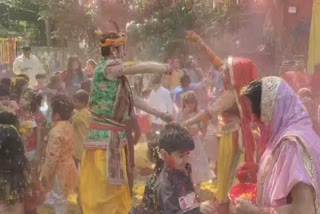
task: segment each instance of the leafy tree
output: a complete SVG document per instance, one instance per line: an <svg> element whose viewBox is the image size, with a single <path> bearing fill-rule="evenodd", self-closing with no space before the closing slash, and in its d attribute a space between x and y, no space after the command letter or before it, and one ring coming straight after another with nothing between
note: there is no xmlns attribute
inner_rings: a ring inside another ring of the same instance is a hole
<svg viewBox="0 0 320 214"><path fill-rule="evenodd" d="M237 30L239 26L239 22L242 11L241 7L233 0L224 0L214 8L213 1L209 0L195 1L197 0L182 0L174 2L170 0L147 1L139 0L134 2L132 7L136 12L135 22L131 22L128 27L129 38L131 44L138 44L140 49L139 53L141 58L158 58L165 59L180 54L178 53L188 54L189 48L184 39L186 30L195 30L204 37L220 37L224 32L229 31L233 32Z"/></svg>
<svg viewBox="0 0 320 214"><path fill-rule="evenodd" d="M65 40L80 42L84 42L83 47L87 48L91 46L92 37L94 37L95 26L94 19L95 9L95 5L91 4L79 4L79 0L45 0L47 1L39 0L30 0L39 6L40 10L39 15L40 15L40 19L48 21L51 28L51 38L57 43L54 45L66 45Z"/></svg>
<svg viewBox="0 0 320 214"><path fill-rule="evenodd" d="M29 0L0 0L0 25L1 29L0 36L6 37L9 36L25 36L25 34L29 32L33 38L41 43L41 41L43 42L42 38L44 38L45 26L43 21L39 20L39 7L35 4Z"/></svg>

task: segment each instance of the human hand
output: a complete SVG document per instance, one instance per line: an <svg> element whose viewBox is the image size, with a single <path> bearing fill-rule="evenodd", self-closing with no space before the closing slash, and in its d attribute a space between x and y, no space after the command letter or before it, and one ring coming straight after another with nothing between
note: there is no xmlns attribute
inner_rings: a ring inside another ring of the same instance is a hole
<svg viewBox="0 0 320 214"><path fill-rule="evenodd" d="M235 202L235 213L238 214L255 214L259 213L258 207L255 206L252 202L242 198L237 198Z"/></svg>
<svg viewBox="0 0 320 214"><path fill-rule="evenodd" d="M202 202L200 205L200 212L204 214L215 214L217 210L216 209L212 202L210 201L204 201L206 202Z"/></svg>
<svg viewBox="0 0 320 214"><path fill-rule="evenodd" d="M203 40L202 39L198 34L193 31L187 31L186 34L186 39L198 45L199 46L203 46L204 44Z"/></svg>
<svg viewBox="0 0 320 214"><path fill-rule="evenodd" d="M173 65L169 64L165 65L167 66L165 71L164 74L168 75L172 75L173 71L174 70Z"/></svg>
<svg viewBox="0 0 320 214"><path fill-rule="evenodd" d="M188 125L189 127L189 121L187 120L180 123L180 124L182 127L187 128Z"/></svg>
<svg viewBox="0 0 320 214"><path fill-rule="evenodd" d="M168 123L169 123L173 121L173 116L171 114L167 113L161 113L160 118L164 121Z"/></svg>

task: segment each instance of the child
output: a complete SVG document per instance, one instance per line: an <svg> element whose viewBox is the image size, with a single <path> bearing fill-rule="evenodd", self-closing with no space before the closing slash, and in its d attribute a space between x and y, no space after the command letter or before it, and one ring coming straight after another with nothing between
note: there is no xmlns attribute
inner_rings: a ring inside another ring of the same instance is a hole
<svg viewBox="0 0 320 214"><path fill-rule="evenodd" d="M9 90L11 87L11 85L12 83L10 78L2 78L0 81L0 85L6 86Z"/></svg>
<svg viewBox="0 0 320 214"><path fill-rule="evenodd" d="M0 84L0 111L7 111L14 112L18 111L19 107L16 101L10 99L10 88L8 88L8 86Z"/></svg>
<svg viewBox="0 0 320 214"><path fill-rule="evenodd" d="M27 214L36 213L36 208L43 203L44 199L44 192L41 191L38 171L38 167L41 159L41 154L44 135L44 130L46 122L45 118L40 111L40 107L42 99L42 95L36 94L32 89L27 89L22 96L20 100L20 109L18 112L18 117L20 121L20 133L22 137L24 145L25 150L25 154L28 160L29 161L32 179L31 189L31 193L26 196L24 203L25 211Z"/></svg>
<svg viewBox="0 0 320 214"><path fill-rule="evenodd" d="M41 112L40 113L40 108L42 100L42 95L35 93L32 89L27 89L22 96L19 103L20 108L18 112L18 116L21 126L25 127L25 132L27 133L22 133L22 136L25 147L26 156L30 162L34 162L36 159L36 157L40 157L39 154L36 154L37 150L39 147L41 142L42 136L41 132L45 126L45 119Z"/></svg>
<svg viewBox="0 0 320 214"><path fill-rule="evenodd" d="M17 77L12 78L12 81L10 91L10 95L13 101L14 98L18 103L20 99L25 90L28 88L28 81L25 77L21 77L17 76Z"/></svg>
<svg viewBox="0 0 320 214"><path fill-rule="evenodd" d="M47 86L47 90L48 88L50 92L51 92L49 97L51 97L59 93L63 94L65 91L59 75L60 74L54 74L54 75L50 77L49 82Z"/></svg>
<svg viewBox="0 0 320 214"><path fill-rule="evenodd" d="M72 122L75 132L75 136L74 155L75 161L78 167L79 169L82 156L83 148L83 144L85 141L87 137L89 126L90 117L90 113L87 107L89 99L89 95L86 91L82 90L78 90L73 96L73 104L75 108L75 112L72 118Z"/></svg>
<svg viewBox="0 0 320 214"><path fill-rule="evenodd" d="M47 77L47 75L45 74L38 74L35 76L36 80L35 89L37 90L41 90L46 88L48 84Z"/></svg>
<svg viewBox="0 0 320 214"><path fill-rule="evenodd" d="M7 112L0 112L0 119L1 122L0 127L0 193L1 196L0 201L0 213L7 214L24 214L23 205L23 201L24 197L28 190L29 185L28 178L29 170L28 166L28 162L24 154L24 151L22 141L15 126L18 126L18 120L16 116L11 113Z"/></svg>
<svg viewBox="0 0 320 214"><path fill-rule="evenodd" d="M0 124L11 125L17 128L18 130L19 128L19 121L17 117L14 113L7 111L0 111Z"/></svg>
<svg viewBox="0 0 320 214"><path fill-rule="evenodd" d="M195 124L186 128L192 136L195 142L195 150L190 153L190 163L192 166L193 171L192 175L193 183L198 186L203 182L209 181L215 177L214 173L210 169L209 160L206 154L203 144L203 139L206 134L207 129L207 125L206 121L201 123ZM196 93L192 91L184 92L181 99L182 101L182 111L180 114L180 118L181 122L185 121L195 116L198 112L197 106L198 104L197 100Z"/></svg>
<svg viewBox="0 0 320 214"><path fill-rule="evenodd" d="M159 147L160 153L164 161L164 167L157 180L158 186L157 196L160 208L163 214L172 213L197 214L200 213L215 213L216 210L212 202L209 201L198 203L198 199L195 193L194 186L191 177L191 167L188 161L190 152L195 148L195 145L192 137L187 130L176 124L169 124L161 131L159 139Z"/></svg>
<svg viewBox="0 0 320 214"><path fill-rule="evenodd" d="M50 77L49 83L44 91L45 95L45 99L47 107L48 108L44 108L43 111L45 114L47 118L47 126L49 129L52 125L51 117L52 113L51 104L51 99L56 95L60 94L64 94L65 92L60 79L59 72L58 74L54 74L54 75ZM44 107L46 107L45 105Z"/></svg>
<svg viewBox="0 0 320 214"><path fill-rule="evenodd" d="M91 90L91 80L88 80L84 81L81 85L81 89L86 91L86 92L90 94Z"/></svg>
<svg viewBox="0 0 320 214"><path fill-rule="evenodd" d="M53 190L54 210L55 214L67 214L68 195L74 191L78 186L79 178L77 169L73 159L74 130L70 121L73 110L73 105L69 98L63 95L57 95L52 100L51 105L53 126L49 133L47 149L46 150L46 158L41 173L41 180L44 187L48 190Z"/></svg>
<svg viewBox="0 0 320 214"><path fill-rule="evenodd" d="M95 67L96 69L97 63L94 61L96 60L90 59L89 59L86 64L86 68L85 66L84 71L90 79L91 78L92 78L94 73Z"/></svg>

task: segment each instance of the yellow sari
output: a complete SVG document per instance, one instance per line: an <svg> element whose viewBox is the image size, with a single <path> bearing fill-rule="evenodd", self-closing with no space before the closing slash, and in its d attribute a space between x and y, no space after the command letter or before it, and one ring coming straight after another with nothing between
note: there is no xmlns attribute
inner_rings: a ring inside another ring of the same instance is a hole
<svg viewBox="0 0 320 214"><path fill-rule="evenodd" d="M216 196L219 201L220 202L224 203L229 201L228 194L229 191L233 184L235 180L235 173L236 169L239 164L241 159L243 159L243 155L239 149L235 151L234 144L234 140L238 141L234 135L234 131L233 133L223 135L221 136L219 144L219 149L218 172L218 178L217 191Z"/></svg>
<svg viewBox="0 0 320 214"><path fill-rule="evenodd" d="M106 165L107 161L107 155L106 150L85 150L83 155L81 169L80 192L81 192L80 199L82 209L84 214L128 214L130 210L131 206L131 198L128 184L120 185L109 184L107 181L107 169ZM125 151L126 150L122 149L122 160L124 172L126 172L126 166Z"/></svg>
<svg viewBox="0 0 320 214"><path fill-rule="evenodd" d="M320 62L320 50L319 52L320 46L320 2L319 0L315 0L313 4L313 8L312 17L311 27L309 43L308 62L308 67L307 71L312 74L314 70L314 65L319 64Z"/></svg>

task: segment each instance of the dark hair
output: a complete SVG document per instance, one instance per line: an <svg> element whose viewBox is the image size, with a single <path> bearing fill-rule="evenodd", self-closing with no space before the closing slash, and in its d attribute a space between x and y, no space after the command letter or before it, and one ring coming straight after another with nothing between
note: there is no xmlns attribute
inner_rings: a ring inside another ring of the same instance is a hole
<svg viewBox="0 0 320 214"><path fill-rule="evenodd" d="M28 52L31 51L31 47L29 46L23 46L22 49L22 51Z"/></svg>
<svg viewBox="0 0 320 214"><path fill-rule="evenodd" d="M84 81L81 85L81 89L84 90L89 94L90 94L91 90L91 80L88 80Z"/></svg>
<svg viewBox="0 0 320 214"><path fill-rule="evenodd" d="M87 61L87 64L89 64L93 66L94 67L96 67L97 63L94 61L96 60L90 59Z"/></svg>
<svg viewBox="0 0 320 214"><path fill-rule="evenodd" d="M12 83L10 78L2 78L0 82L0 85L3 85L8 87L9 89L11 87L11 83Z"/></svg>
<svg viewBox="0 0 320 214"><path fill-rule="evenodd" d="M156 85L161 84L162 79L162 75L153 75L151 78L150 82L152 85Z"/></svg>
<svg viewBox="0 0 320 214"><path fill-rule="evenodd" d="M23 77L19 76L21 77L16 77L14 82L11 85L11 94L16 96L18 99L19 100L24 92L24 90L28 85L28 80Z"/></svg>
<svg viewBox="0 0 320 214"><path fill-rule="evenodd" d="M65 80L66 86L70 85L74 74L73 73L72 66L74 62L77 62L79 67L78 68L76 72L76 76L77 74L79 78L81 81L84 79L83 72L81 68L81 63L78 57L74 56L75 57L70 57L68 61L68 62Z"/></svg>
<svg viewBox="0 0 320 214"><path fill-rule="evenodd" d="M253 115L254 114L258 117L260 118L261 114L261 105L262 87L262 81L260 80L256 80L252 82L242 90L243 95L249 98L251 102L251 107Z"/></svg>
<svg viewBox="0 0 320 214"><path fill-rule="evenodd" d="M173 123L165 126L165 127L160 133L159 140L158 138L159 145L159 149L163 149L169 153L169 154L173 152L179 151L183 152L184 151L190 151L194 149L195 145L194 146L194 141L192 137L187 130L178 124Z"/></svg>
<svg viewBox="0 0 320 214"><path fill-rule="evenodd" d="M5 97L10 96L10 88L8 86L0 84L0 97Z"/></svg>
<svg viewBox="0 0 320 214"><path fill-rule="evenodd" d="M89 100L89 94L84 90L78 90L77 92L73 94L73 99L77 100L78 101L83 104L87 105Z"/></svg>
<svg viewBox="0 0 320 214"><path fill-rule="evenodd" d="M109 32L111 33L103 34L101 37L100 42L101 44L106 43L104 42L108 39L116 39L120 38L119 34L114 32ZM101 47L101 54L103 57L107 57L107 56L111 55L110 47Z"/></svg>
<svg viewBox="0 0 320 214"><path fill-rule="evenodd" d="M47 75L45 74L36 74L35 77L37 80L42 79L48 78L47 77Z"/></svg>
<svg viewBox="0 0 320 214"><path fill-rule="evenodd" d="M30 79L28 75L24 74L20 74L16 75L16 77L20 77L24 79L25 79L28 83Z"/></svg>
<svg viewBox="0 0 320 214"><path fill-rule="evenodd" d="M34 113L40 108L42 102L43 96L40 94L38 94L34 91L30 89L28 89L24 94L23 96L27 96L26 99L28 99L30 102L30 110L33 114Z"/></svg>
<svg viewBox="0 0 320 214"><path fill-rule="evenodd" d="M1 113L0 111L0 124L5 125L12 125L17 128L19 127L19 122L18 117L14 114L10 112L6 111L2 111Z"/></svg>
<svg viewBox="0 0 320 214"><path fill-rule="evenodd" d="M52 113L56 113L60 116L61 120L63 120L65 121L70 119L72 115L74 108L73 104L67 96L59 94L59 95L54 96L51 103Z"/></svg>
<svg viewBox="0 0 320 214"><path fill-rule="evenodd" d="M57 84L61 83L61 80L59 75L54 75L50 77L48 86L47 87L51 89L55 89L55 88Z"/></svg>
<svg viewBox="0 0 320 214"><path fill-rule="evenodd" d="M191 82L191 80L189 76L184 72L183 76L180 78L180 82L181 86L187 84L187 83L190 84Z"/></svg>
<svg viewBox="0 0 320 214"><path fill-rule="evenodd" d="M12 203L21 202L25 196L29 186L28 177L29 169L28 162L24 154L24 148L22 140L19 135L16 128L14 126L6 124L2 124L0 127L0 163L1 161L0 170L0 190L1 200L8 203Z"/></svg>

